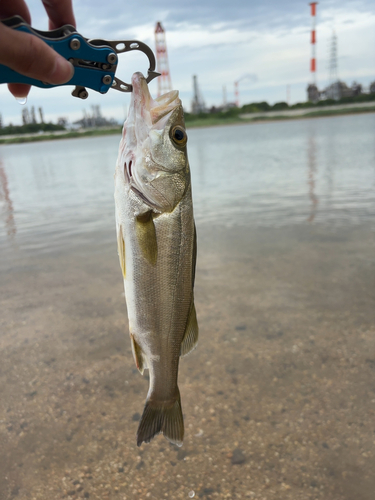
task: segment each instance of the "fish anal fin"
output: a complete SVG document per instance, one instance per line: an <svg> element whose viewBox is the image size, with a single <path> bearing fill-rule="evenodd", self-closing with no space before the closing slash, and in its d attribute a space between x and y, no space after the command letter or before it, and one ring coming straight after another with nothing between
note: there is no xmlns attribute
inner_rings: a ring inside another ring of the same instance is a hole
<svg viewBox="0 0 375 500"><path fill-rule="evenodd" d="M192 267L192 286L194 289L195 279L196 266L197 254L197 236L196 227L194 223L194 227L193 246Z"/></svg>
<svg viewBox="0 0 375 500"><path fill-rule="evenodd" d="M138 215L136 219L136 233L138 242L141 252L143 256L151 265L155 265L157 260L157 246L156 231L151 211L144 214Z"/></svg>
<svg viewBox="0 0 375 500"><path fill-rule="evenodd" d="M141 348L136 341L133 334L130 333L131 342L133 355L135 362L137 368L143 376L144 369L148 368L147 362L143 352Z"/></svg>
<svg viewBox="0 0 375 500"><path fill-rule="evenodd" d="M182 446L184 434L184 425L179 390L177 396L172 403L167 405L165 402L154 402L150 400L146 401L145 406L137 432L137 445L140 446L143 442L148 443L157 434L162 433L172 443L178 446Z"/></svg>
<svg viewBox="0 0 375 500"><path fill-rule="evenodd" d="M193 298L192 301L188 318L184 336L181 345L180 356L184 356L188 354L193 350L194 350L197 345L198 341L199 331L197 320L196 312Z"/></svg>
<svg viewBox="0 0 375 500"><path fill-rule="evenodd" d="M119 225L119 228L117 232L118 254L119 255L120 267L121 267L124 279L125 279L126 274L125 255L125 244L121 225Z"/></svg>

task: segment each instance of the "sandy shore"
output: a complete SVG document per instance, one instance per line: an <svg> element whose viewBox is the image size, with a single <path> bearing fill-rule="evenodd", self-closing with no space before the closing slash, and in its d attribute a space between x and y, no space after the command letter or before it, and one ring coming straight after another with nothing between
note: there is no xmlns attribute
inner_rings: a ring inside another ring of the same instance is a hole
<svg viewBox="0 0 375 500"><path fill-rule="evenodd" d="M198 348L180 363L180 385L186 430L183 448L172 446L161 436L137 449L135 435L147 390L148 380L137 372L131 354L120 270L114 245L78 249L71 253L38 256L18 253L0 263L1 294L0 345L0 500L91 498L96 499L186 499L194 497L203 499L304 500L373 500L375 488L375 282L374 233L363 227L340 229L307 226L288 229L199 228L199 255L196 285L196 302L201 334Z"/></svg>

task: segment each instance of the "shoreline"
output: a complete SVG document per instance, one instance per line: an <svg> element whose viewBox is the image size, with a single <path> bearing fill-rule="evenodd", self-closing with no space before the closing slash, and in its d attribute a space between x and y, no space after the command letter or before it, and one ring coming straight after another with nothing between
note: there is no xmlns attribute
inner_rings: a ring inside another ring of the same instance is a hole
<svg viewBox="0 0 375 500"><path fill-rule="evenodd" d="M266 112L262 115L258 115L252 118L219 119L213 120L199 120L186 123L187 128L213 127L215 126L244 124L255 123L262 123L267 122L296 120L318 118L326 118L338 116L343 116L357 114L364 114L375 113L375 106L368 109L363 108L347 109L328 110L310 111L305 114L288 115L284 114L268 116ZM246 115L250 117L250 114Z"/></svg>
<svg viewBox="0 0 375 500"><path fill-rule="evenodd" d="M375 113L375 105L366 107L345 107L314 110L314 108L308 108L304 114L302 111L297 114L292 112L293 110L269 114L271 112L259 113L255 113L253 117L249 114L240 115L235 118L224 119L212 118L194 120L186 122L186 128L214 127L219 126L232 125L289 120L309 119L314 118L341 116L356 114L362 114ZM121 134L122 129L122 125L118 127L98 129L85 129L81 131L72 131L44 134L25 134L10 137L0 138L0 145L15 144L19 144L52 140L68 139L107 135Z"/></svg>
<svg viewBox="0 0 375 500"><path fill-rule="evenodd" d="M77 138L95 136L112 135L117 133L121 134L122 126L119 126L114 128L90 129L85 129L81 131L69 131L63 132L59 131L56 133L38 134L24 134L17 136L8 136L4 138L0 138L0 145L13 144L20 144L32 142L38 142L42 141L55 140Z"/></svg>

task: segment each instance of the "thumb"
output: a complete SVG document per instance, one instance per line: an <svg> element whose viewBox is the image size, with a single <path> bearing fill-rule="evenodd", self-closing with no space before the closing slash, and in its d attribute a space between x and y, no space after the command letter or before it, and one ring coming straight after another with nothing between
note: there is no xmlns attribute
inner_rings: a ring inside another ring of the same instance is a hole
<svg viewBox="0 0 375 500"><path fill-rule="evenodd" d="M3 64L23 75L52 84L60 84L65 83L71 79L74 73L74 69L71 63L66 60L40 39L36 36L14 30L0 23L0 64Z"/></svg>

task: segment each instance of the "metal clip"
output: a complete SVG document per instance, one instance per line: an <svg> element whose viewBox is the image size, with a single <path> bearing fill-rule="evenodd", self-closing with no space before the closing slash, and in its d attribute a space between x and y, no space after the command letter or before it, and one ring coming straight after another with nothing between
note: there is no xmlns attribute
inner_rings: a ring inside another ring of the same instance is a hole
<svg viewBox="0 0 375 500"><path fill-rule="evenodd" d="M144 43L137 40L128 40L112 41L97 39L91 39L87 42L96 46L109 46L118 54L135 50L143 52L149 58L149 67L147 71L147 75L146 82L148 83L161 74L155 71L156 63L153 51ZM112 83L112 88L122 92L132 92L133 89L131 84L126 83L115 77Z"/></svg>

